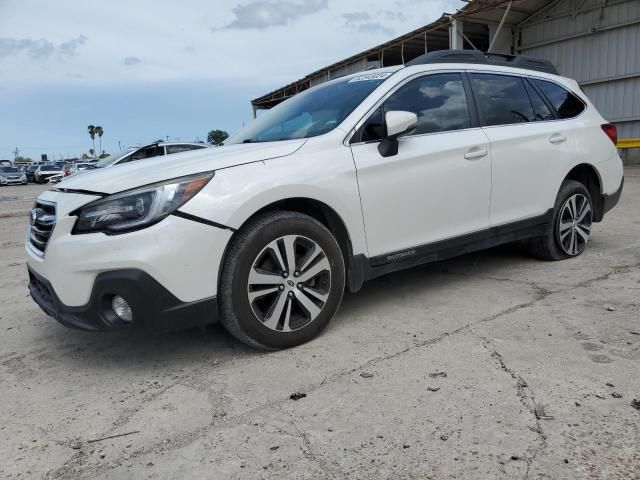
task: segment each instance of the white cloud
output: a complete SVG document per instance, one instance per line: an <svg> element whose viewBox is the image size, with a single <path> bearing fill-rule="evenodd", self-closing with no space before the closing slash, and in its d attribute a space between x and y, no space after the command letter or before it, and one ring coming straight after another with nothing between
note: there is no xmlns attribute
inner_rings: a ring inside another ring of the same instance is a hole
<svg viewBox="0 0 640 480"><path fill-rule="evenodd" d="M141 63L141 59L137 57L133 56L128 56L124 58L123 62L125 66L133 66L138 64Z"/></svg>
<svg viewBox="0 0 640 480"><path fill-rule="evenodd" d="M46 59L57 53L60 58L76 55L77 49L86 42L87 37L81 34L77 37L56 46L51 42L43 38L38 39L24 38L20 39L8 38L0 38L0 59L6 57L15 56L25 54L32 60Z"/></svg>
<svg viewBox="0 0 640 480"><path fill-rule="evenodd" d="M285 25L299 17L312 14L320 10L328 8L328 0L287 1L279 0L262 0L244 4L240 4L232 9L236 18L224 28L251 29L264 29L275 26Z"/></svg>

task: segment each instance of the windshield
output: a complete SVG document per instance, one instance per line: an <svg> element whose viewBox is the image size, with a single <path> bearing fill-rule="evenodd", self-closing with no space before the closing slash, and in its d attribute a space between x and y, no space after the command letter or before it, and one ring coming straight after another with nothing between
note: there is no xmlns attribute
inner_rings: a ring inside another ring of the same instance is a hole
<svg viewBox="0 0 640 480"><path fill-rule="evenodd" d="M111 165L132 151L132 149L126 149L128 150L121 151L113 154L105 158L98 161L95 165L97 168L101 168L106 167Z"/></svg>
<svg viewBox="0 0 640 480"><path fill-rule="evenodd" d="M1 167L0 170L0 172L7 173L19 173L19 171L17 168L9 167Z"/></svg>
<svg viewBox="0 0 640 480"><path fill-rule="evenodd" d="M379 85L391 74L390 72L364 73L364 74L328 82L298 94L273 108L227 140L225 144L264 142L308 138L326 133L334 129L338 125Z"/></svg>

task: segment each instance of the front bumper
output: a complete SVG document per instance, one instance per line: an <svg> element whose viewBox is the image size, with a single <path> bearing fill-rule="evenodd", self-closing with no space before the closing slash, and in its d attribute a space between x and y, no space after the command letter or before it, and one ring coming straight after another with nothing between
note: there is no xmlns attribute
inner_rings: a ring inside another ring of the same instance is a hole
<svg viewBox="0 0 640 480"><path fill-rule="evenodd" d="M135 269L125 269L100 273L95 279L89 300L86 305L73 307L65 305L60 299L49 281L29 268L29 289L30 295L46 314L53 317L65 326L77 329L92 331L100 331L131 327L163 332L194 327L203 327L218 320L218 309L216 297L190 302L182 302L145 272ZM123 297L131 307L133 314L132 322L124 322L117 317L111 308L111 302L115 294Z"/></svg>
<svg viewBox="0 0 640 480"><path fill-rule="evenodd" d="M116 294L122 296L134 309L134 324L160 330L183 328L215 322L218 273L224 252L232 232L196 221L171 215L160 222L145 229L117 235L107 235L103 233L71 234L77 218L69 213L99 197L91 195L47 190L40 195L39 200L55 206L56 220L44 252L34 249L27 231L25 250L30 277L30 293L44 311L66 325L92 330L101 330L123 326L111 316L104 305Z"/></svg>

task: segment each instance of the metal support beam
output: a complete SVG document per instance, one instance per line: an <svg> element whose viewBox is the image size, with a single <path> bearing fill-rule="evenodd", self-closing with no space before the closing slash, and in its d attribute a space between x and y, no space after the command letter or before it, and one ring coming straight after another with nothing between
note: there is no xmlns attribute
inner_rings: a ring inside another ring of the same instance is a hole
<svg viewBox="0 0 640 480"><path fill-rule="evenodd" d="M463 35L463 26L462 21L454 18L451 21L449 28L449 45L450 49L463 49Z"/></svg>
<svg viewBox="0 0 640 480"><path fill-rule="evenodd" d="M640 78L640 72L636 73L633 73L614 76L583 81L579 82L580 86L583 87L592 85L596 85L604 83L608 83L618 81L633 79Z"/></svg>
<svg viewBox="0 0 640 480"><path fill-rule="evenodd" d="M556 38L527 45L521 45L518 50L521 52L535 48L562 42L586 36L617 29L639 24L640 24L640 20L632 20L630 21L624 22L600 28L595 31L585 31L574 34Z"/></svg>
<svg viewBox="0 0 640 480"><path fill-rule="evenodd" d="M510 11L512 3L514 2L510 1L507 7L495 33L492 40L491 41L487 51L489 53L491 52L498 37L500 33L506 19Z"/></svg>

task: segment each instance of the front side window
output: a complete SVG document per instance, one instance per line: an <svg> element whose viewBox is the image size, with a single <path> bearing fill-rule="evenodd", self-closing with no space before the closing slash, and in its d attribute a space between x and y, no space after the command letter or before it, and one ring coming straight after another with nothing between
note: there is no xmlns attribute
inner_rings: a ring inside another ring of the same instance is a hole
<svg viewBox="0 0 640 480"><path fill-rule="evenodd" d="M557 112L559 118L564 119L574 118L584 111L585 107L584 103L572 93L560 86L552 82L538 79L533 79L533 81L546 97Z"/></svg>
<svg viewBox="0 0 640 480"><path fill-rule="evenodd" d="M530 122L535 120L533 109L522 78L513 76L489 74L471 74L471 81L475 96L484 126L507 125L526 122Z"/></svg>
<svg viewBox="0 0 640 480"><path fill-rule="evenodd" d="M300 93L273 108L225 141L225 145L241 143L266 142L307 138L327 133L336 127L367 97L389 76L391 72L366 72L359 75L330 81Z"/></svg>
<svg viewBox="0 0 640 480"><path fill-rule="evenodd" d="M443 73L427 75L413 80L402 86L387 99L382 106L369 117L356 137L360 141L377 140L384 137L385 131L383 118L385 112L397 110L413 112L417 115L418 119L414 135L451 131L470 128L471 120L461 74L457 73Z"/></svg>

